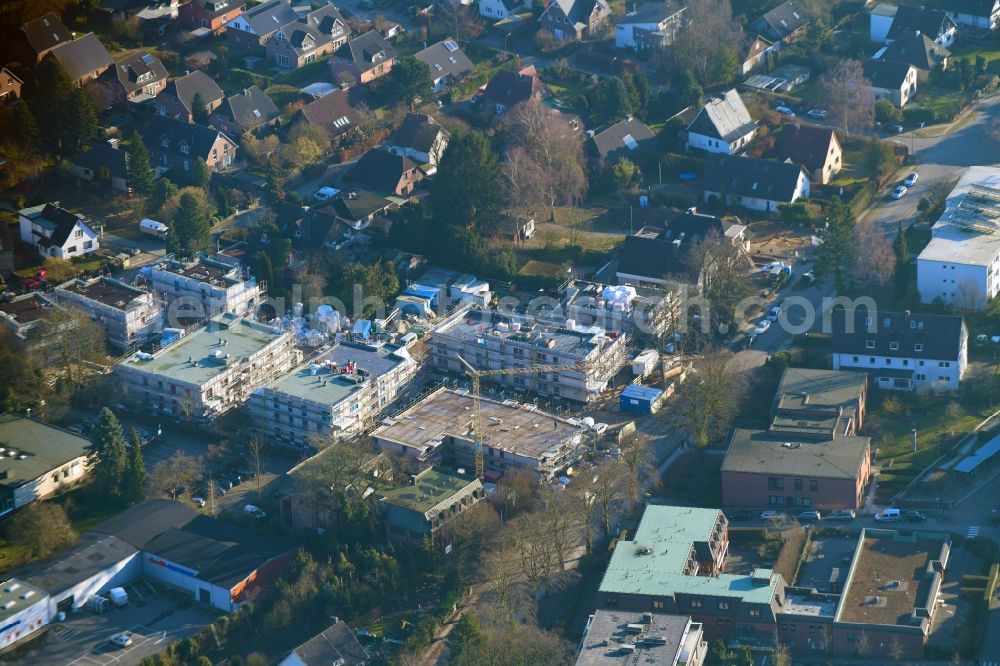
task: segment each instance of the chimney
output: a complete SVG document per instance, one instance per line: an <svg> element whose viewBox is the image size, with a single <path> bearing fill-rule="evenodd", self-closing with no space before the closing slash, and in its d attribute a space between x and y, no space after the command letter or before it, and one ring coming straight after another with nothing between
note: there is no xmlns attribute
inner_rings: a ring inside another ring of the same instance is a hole
<svg viewBox="0 0 1000 666"><path fill-rule="evenodd" d="M909 319L911 315L911 311L910 310L906 310L905 309L904 314L907 319Z"/></svg>
<svg viewBox="0 0 1000 666"><path fill-rule="evenodd" d="M119 149L119 139L114 137L107 139L108 144L111 148L115 149Z"/></svg>

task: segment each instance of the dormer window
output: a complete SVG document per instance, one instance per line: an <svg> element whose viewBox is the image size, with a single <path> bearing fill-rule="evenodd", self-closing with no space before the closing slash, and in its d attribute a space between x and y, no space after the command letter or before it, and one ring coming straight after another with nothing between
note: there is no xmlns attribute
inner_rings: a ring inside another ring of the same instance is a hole
<svg viewBox="0 0 1000 666"><path fill-rule="evenodd" d="M165 148L169 148L169 139L165 137L164 137L162 138L161 139L161 147Z"/></svg>
<svg viewBox="0 0 1000 666"><path fill-rule="evenodd" d="M889 347L891 351L898 351L899 347L899 343L897 342L890 342L890 343Z"/></svg>
<svg viewBox="0 0 1000 666"><path fill-rule="evenodd" d="M875 347L875 341L871 339L867 340L866 341L866 348L869 349L874 349Z"/></svg>
<svg viewBox="0 0 1000 666"><path fill-rule="evenodd" d="M923 344L919 343L915 343L917 344L914 344L914 351L917 352L922 352L924 347L923 348Z"/></svg>
<svg viewBox="0 0 1000 666"><path fill-rule="evenodd" d="M189 154L189 148L187 144L181 144L180 147L180 152L183 154Z"/></svg>

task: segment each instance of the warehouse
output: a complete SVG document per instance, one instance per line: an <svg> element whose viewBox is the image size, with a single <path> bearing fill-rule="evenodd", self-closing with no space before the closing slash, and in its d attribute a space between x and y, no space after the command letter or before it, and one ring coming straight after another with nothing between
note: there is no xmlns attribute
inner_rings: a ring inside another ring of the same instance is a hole
<svg viewBox="0 0 1000 666"><path fill-rule="evenodd" d="M49 618L47 596L44 591L18 579L8 579L0 585L0 650L33 634L48 624Z"/></svg>

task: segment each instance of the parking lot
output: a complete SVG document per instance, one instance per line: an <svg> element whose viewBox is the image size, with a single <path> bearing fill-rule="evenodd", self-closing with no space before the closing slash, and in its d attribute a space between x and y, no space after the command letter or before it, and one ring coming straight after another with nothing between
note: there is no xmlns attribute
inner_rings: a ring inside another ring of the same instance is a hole
<svg viewBox="0 0 1000 666"><path fill-rule="evenodd" d="M64 623L53 623L46 634L23 648L2 658L4 662L75 666L126 666L140 664L143 659L159 652L167 645L194 634L218 616L218 612L197 604L189 596L140 579L124 587L129 595L129 604L122 608L112 607L106 613L99 615L86 611L70 614ZM108 639L123 632L129 632L132 643L124 648L113 645Z"/></svg>

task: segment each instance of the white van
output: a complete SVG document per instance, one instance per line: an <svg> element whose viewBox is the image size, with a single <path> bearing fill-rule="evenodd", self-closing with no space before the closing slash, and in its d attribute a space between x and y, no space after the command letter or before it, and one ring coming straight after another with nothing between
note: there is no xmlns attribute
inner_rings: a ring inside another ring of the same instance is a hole
<svg viewBox="0 0 1000 666"><path fill-rule="evenodd" d="M901 513L899 509L893 508L889 508L875 515L875 520L878 522L889 522L901 520Z"/></svg>

